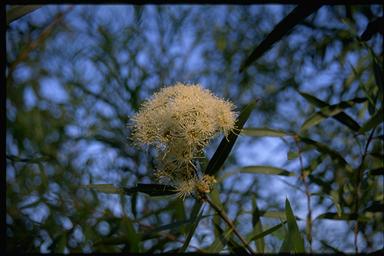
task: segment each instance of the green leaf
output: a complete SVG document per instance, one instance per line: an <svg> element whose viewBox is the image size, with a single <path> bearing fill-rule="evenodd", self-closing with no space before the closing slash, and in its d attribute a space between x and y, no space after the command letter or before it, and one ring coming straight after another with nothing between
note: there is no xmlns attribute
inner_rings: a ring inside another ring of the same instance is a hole
<svg viewBox="0 0 384 256"><path fill-rule="evenodd" d="M87 185L79 186L82 188L92 189L95 190L99 192L113 194L124 194L124 189L117 187L111 184L91 184Z"/></svg>
<svg viewBox="0 0 384 256"><path fill-rule="evenodd" d="M383 69L379 63L374 55L373 51L370 51L373 59L373 67L376 84L378 86L379 90L380 91L382 95L384 92L384 78Z"/></svg>
<svg viewBox="0 0 384 256"><path fill-rule="evenodd" d="M8 26L11 22L12 22L35 10L41 7L41 5L24 5L22 6L16 6L11 8L6 14L6 22Z"/></svg>
<svg viewBox="0 0 384 256"><path fill-rule="evenodd" d="M259 137L264 137L262 136L269 137L277 137L292 136L293 134L280 130L267 128L243 128L241 132L241 135Z"/></svg>
<svg viewBox="0 0 384 256"><path fill-rule="evenodd" d="M332 212L329 212L321 214L315 218L315 220L320 219L324 219L339 220L346 221L355 220L357 219L357 215L355 214L348 214L344 213L341 215L340 215L337 213ZM369 218L365 216L359 216L358 219L360 221L369 221Z"/></svg>
<svg viewBox="0 0 384 256"><path fill-rule="evenodd" d="M239 72L243 72L249 65L255 61L261 56L269 49L271 48L273 44L281 39L285 35L294 27L302 21L308 16L317 10L322 5L318 4L314 4L312 3L310 4L307 3L299 5L282 20L276 25L272 31L252 52L243 62L240 67Z"/></svg>
<svg viewBox="0 0 384 256"><path fill-rule="evenodd" d="M332 117L349 128L353 131L357 132L360 128L360 125L353 119L345 113L343 112L342 112ZM299 91L299 94L303 97L311 104L316 107L321 108L327 107L331 106L327 103L309 94L302 92Z"/></svg>
<svg viewBox="0 0 384 256"><path fill-rule="evenodd" d="M189 224L194 222L194 220L190 219L186 220L178 221L172 223L160 226L153 229L145 233L156 233L161 232L166 230L175 229L187 224ZM212 216L210 215L203 215L205 216L201 216L201 219Z"/></svg>
<svg viewBox="0 0 384 256"><path fill-rule="evenodd" d="M378 111L361 127L359 131L363 133L364 132L366 132L376 127L381 123L384 121L384 107L383 107Z"/></svg>
<svg viewBox="0 0 384 256"><path fill-rule="evenodd" d="M131 195L138 192L145 193L151 196L158 196L171 195L177 193L176 188L172 186L168 185L156 184L146 184L138 183L136 187L130 188L124 188L124 192L129 195Z"/></svg>
<svg viewBox="0 0 384 256"><path fill-rule="evenodd" d="M381 201L373 201L371 204L371 205L364 209L364 212L384 212L384 203Z"/></svg>
<svg viewBox="0 0 384 256"><path fill-rule="evenodd" d="M225 246L227 244L231 234L234 231L230 228L225 231L225 232L221 229L217 223L213 223L215 228L215 230L218 235L215 239L214 242L205 250L209 253L219 253Z"/></svg>
<svg viewBox="0 0 384 256"><path fill-rule="evenodd" d="M284 227L285 233L285 237L279 251L279 253L290 253L292 249L293 245L290 241L292 239L290 239L291 237L287 229L285 228Z"/></svg>
<svg viewBox="0 0 384 256"><path fill-rule="evenodd" d="M369 171L369 174L372 175L376 176L377 175L384 175L384 168L382 167L374 169L373 169Z"/></svg>
<svg viewBox="0 0 384 256"><path fill-rule="evenodd" d="M211 158L205 171L205 174L211 175L215 175L220 169L229 155L235 143L238 136L236 132L231 131L227 137L228 138L223 138L212 158ZM257 104L257 100L250 103L243 109L235 123L235 128L240 132L243 127L245 123L248 119L252 111Z"/></svg>
<svg viewBox="0 0 384 256"><path fill-rule="evenodd" d="M325 247L329 248L330 249L334 252L340 254L346 254L344 253L335 247L334 247L330 245L325 241L324 240L320 240L321 244Z"/></svg>
<svg viewBox="0 0 384 256"><path fill-rule="evenodd" d="M184 253L188 247L189 244L199 223L200 219L202 218L203 210L203 208L200 212L200 209L202 205L203 204L199 201L196 201L194 207L193 205L191 216L190 218L195 221L191 224L190 231L183 245L180 249L179 252L180 252Z"/></svg>
<svg viewBox="0 0 384 256"><path fill-rule="evenodd" d="M129 238L128 240L128 244L125 245L129 247L129 252L140 252L140 246L139 248L140 242L140 236L135 230L132 222L129 217L124 216L122 219L122 223L121 223L125 232L125 235Z"/></svg>
<svg viewBox="0 0 384 256"><path fill-rule="evenodd" d="M263 231L263 227L261 222L259 208L258 210L256 199L253 197L252 203L253 207L252 222L253 228L253 232L262 233ZM264 253L265 245L265 243L263 237L256 239L254 239L256 243L257 249L259 253Z"/></svg>
<svg viewBox="0 0 384 256"><path fill-rule="evenodd" d="M305 252L304 241L300 234L296 219L293 212L288 199L287 198L285 204L286 218L287 216L289 242L290 242L295 253L303 253Z"/></svg>
<svg viewBox="0 0 384 256"><path fill-rule="evenodd" d="M252 240L260 239L276 231L282 227L286 222L287 221L284 221L280 223L262 232L251 236L249 240L251 241ZM252 233L253 235L253 232Z"/></svg>
<svg viewBox="0 0 384 256"><path fill-rule="evenodd" d="M321 108L321 110L310 116L303 124L301 128L301 132L306 130L313 126L318 124L326 118L335 116L340 113L344 110L353 106L357 103L361 103L366 101L366 98L356 98L348 101L344 101L337 104L325 106L326 107Z"/></svg>
<svg viewBox="0 0 384 256"><path fill-rule="evenodd" d="M326 145L311 139L304 137L300 137L300 140L305 143L309 145L315 146L316 150L320 152L320 153L327 154L334 160L336 164L341 165L344 169L350 173L354 172L353 171L353 169L347 162L339 153L334 150L330 148Z"/></svg>
<svg viewBox="0 0 384 256"><path fill-rule="evenodd" d="M280 168L268 166L246 166L239 169L240 173L247 173L266 174L273 175L290 176L294 176L295 174L286 170Z"/></svg>

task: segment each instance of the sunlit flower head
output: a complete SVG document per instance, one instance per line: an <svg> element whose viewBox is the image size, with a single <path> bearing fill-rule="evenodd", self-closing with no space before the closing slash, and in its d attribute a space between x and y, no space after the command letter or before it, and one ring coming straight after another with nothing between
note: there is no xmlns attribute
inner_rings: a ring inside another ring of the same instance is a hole
<svg viewBox="0 0 384 256"><path fill-rule="evenodd" d="M234 110L234 105L230 102L219 98L215 96L208 90L203 88L199 85L177 83L172 86L163 88L152 96L150 99L143 103L138 112L133 118L133 140L138 144L150 145L154 146L158 149L160 166L157 176L160 178L165 177L173 182L178 183L196 178L196 168L193 162L200 154L204 148L216 135L222 133L226 136L233 130L236 116Z"/></svg>

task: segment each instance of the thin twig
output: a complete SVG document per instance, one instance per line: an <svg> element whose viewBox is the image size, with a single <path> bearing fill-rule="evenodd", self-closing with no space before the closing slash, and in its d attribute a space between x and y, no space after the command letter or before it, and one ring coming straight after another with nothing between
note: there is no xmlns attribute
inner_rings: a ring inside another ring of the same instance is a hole
<svg viewBox="0 0 384 256"><path fill-rule="evenodd" d="M224 211L212 202L209 198L209 197L204 194L202 196L205 201L211 206L228 225L234 232L236 235L247 249L251 254L255 254L255 253L251 247L250 247L246 241L238 231L235 226L233 222L232 222Z"/></svg>
<svg viewBox="0 0 384 256"><path fill-rule="evenodd" d="M307 216L306 220L307 224L306 235L307 233L307 239L309 243L310 254L311 252L312 254L312 220L311 199L311 195L307 178L307 175L305 174L303 162L301 153L301 149L299 144L298 137L294 137L296 143L298 152L301 170L301 173L300 178L301 178L305 188L305 192L307 200Z"/></svg>
<svg viewBox="0 0 384 256"><path fill-rule="evenodd" d="M359 212L359 194L361 183L362 170L363 168L364 163L368 150L368 148L374 134L376 128L374 128L371 132L367 140L364 151L362 156L361 161L356 173L357 177L356 176L356 181L355 188L356 186L355 195L355 200L356 198L354 212L356 216L356 221L354 227L354 239L355 253L357 254L359 251L357 241L359 229L358 210Z"/></svg>

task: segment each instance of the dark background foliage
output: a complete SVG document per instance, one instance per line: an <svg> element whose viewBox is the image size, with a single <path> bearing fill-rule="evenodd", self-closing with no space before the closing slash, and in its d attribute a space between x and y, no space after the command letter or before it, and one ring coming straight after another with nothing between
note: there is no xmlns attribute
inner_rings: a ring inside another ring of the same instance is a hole
<svg viewBox="0 0 384 256"><path fill-rule="evenodd" d="M296 15L279 27L285 35L258 56L252 53L296 6L284 5L203 5L87 6L48 5L29 8L7 5L6 58L6 213L7 252L165 252L182 248L188 251L211 252L235 250L236 238L210 207L204 206L199 219L194 198L183 201L172 196L151 197L143 193L127 195L107 194L84 188L88 184L111 184L132 189L136 184L154 182L152 175L156 165L152 149L138 149L131 144L128 123L143 101L160 88L178 82L198 83L235 103L239 111L250 101L260 98L227 160L216 176L219 181L211 195L213 201L220 205L234 222L237 228L258 252L296 251L285 245L304 238L306 251L325 252L372 252L383 248L383 96L382 5L322 6L311 13ZM208 158L212 157L221 138L217 138L207 150ZM294 226L295 220L285 199L288 198L300 230L296 233Z"/></svg>

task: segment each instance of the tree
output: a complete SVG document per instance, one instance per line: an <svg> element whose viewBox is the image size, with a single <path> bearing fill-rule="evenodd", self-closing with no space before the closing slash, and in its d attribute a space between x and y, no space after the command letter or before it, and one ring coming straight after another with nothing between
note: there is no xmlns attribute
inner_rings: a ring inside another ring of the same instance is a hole
<svg viewBox="0 0 384 256"><path fill-rule="evenodd" d="M228 226L227 217L252 249L258 252L299 251L328 252L332 251L367 252L378 250L382 244L383 173L383 68L382 37L380 27L382 6L321 6L302 12L295 6L160 6L43 6L22 17L27 11L17 6L7 6L6 90L6 155L7 251L50 252L163 252L173 250L210 252L247 250L240 239ZM161 87L173 84L178 81L200 83L218 95L234 102L240 112L253 99L262 98L257 104L243 113L241 123L247 121L240 135L228 140L219 138L206 150L207 160L222 159L214 173L218 182L209 197L213 204L206 206L192 197L183 201L172 195L153 198L142 192L141 183L154 183L153 171L156 167L155 152L151 147L146 151L132 146L128 124L141 103ZM281 37L273 44L268 39L283 17L293 17L280 24ZM101 191L119 194L107 194L88 189L86 184L108 184ZM276 147L274 155L267 155L263 161L257 159L272 145ZM228 157L221 152L236 138L234 147ZM263 42L266 46L259 56L251 53L260 48ZM242 157L252 155L244 165Z"/></svg>

